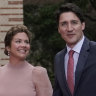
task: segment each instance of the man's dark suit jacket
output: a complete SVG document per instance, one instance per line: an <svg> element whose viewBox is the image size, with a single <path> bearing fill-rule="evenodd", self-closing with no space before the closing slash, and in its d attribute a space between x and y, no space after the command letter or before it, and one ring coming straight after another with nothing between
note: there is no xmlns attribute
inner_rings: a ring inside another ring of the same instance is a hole
<svg viewBox="0 0 96 96"><path fill-rule="evenodd" d="M74 95L72 96L96 96L96 43L92 41L89 41L86 37L85 39L82 46L78 60L75 73L75 82ZM68 88L68 86L66 80L65 72L64 63L64 57L67 51L66 47L65 49L57 53L55 57L54 63L55 79L55 85L54 87L53 96L71 96L71 94Z"/></svg>

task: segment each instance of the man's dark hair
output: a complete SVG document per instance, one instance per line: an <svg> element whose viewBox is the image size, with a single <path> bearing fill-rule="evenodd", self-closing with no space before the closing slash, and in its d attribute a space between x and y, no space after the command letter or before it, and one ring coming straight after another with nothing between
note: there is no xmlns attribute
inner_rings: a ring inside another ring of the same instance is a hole
<svg viewBox="0 0 96 96"><path fill-rule="evenodd" d="M56 14L57 14L57 18L56 16L57 20L57 23L59 23L59 19L61 14L65 12L74 12L72 13L76 14L76 16L80 19L81 23L85 21L84 18L84 16L82 10L76 5L72 3L67 3L62 5L61 5L59 9Z"/></svg>

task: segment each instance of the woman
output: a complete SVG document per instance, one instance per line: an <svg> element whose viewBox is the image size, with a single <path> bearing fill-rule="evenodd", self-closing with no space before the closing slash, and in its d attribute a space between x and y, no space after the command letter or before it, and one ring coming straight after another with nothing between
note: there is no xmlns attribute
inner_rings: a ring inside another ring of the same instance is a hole
<svg viewBox="0 0 96 96"><path fill-rule="evenodd" d="M27 55L28 55L30 48L30 35L28 30L26 26L22 25L15 25L17 26L13 26L7 33L4 40L5 44L5 51L4 53L9 56L9 63L2 67L1 66L0 73L0 96L52 96L52 87L49 79L47 73L46 69L41 67L35 67L30 64L25 60Z"/></svg>

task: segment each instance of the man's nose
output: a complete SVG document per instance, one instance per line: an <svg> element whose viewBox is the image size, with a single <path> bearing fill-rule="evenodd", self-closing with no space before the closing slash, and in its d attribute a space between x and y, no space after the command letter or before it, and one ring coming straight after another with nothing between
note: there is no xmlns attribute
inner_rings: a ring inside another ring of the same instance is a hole
<svg viewBox="0 0 96 96"><path fill-rule="evenodd" d="M68 31L72 31L73 29L72 25L70 23L69 25L68 23L67 28Z"/></svg>

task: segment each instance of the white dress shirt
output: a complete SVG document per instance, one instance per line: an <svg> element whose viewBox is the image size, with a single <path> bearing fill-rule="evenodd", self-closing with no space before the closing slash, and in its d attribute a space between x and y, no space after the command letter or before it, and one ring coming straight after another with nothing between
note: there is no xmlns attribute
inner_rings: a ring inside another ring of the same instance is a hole
<svg viewBox="0 0 96 96"><path fill-rule="evenodd" d="M66 77L67 79L67 68L69 55L68 54L70 50L74 50L75 51L73 55L74 61L74 83L75 81L75 73L78 60L78 59L82 45L84 41L84 35L83 37L72 49L66 45L67 47L67 52L65 56L65 63L64 61L65 67L65 71Z"/></svg>

